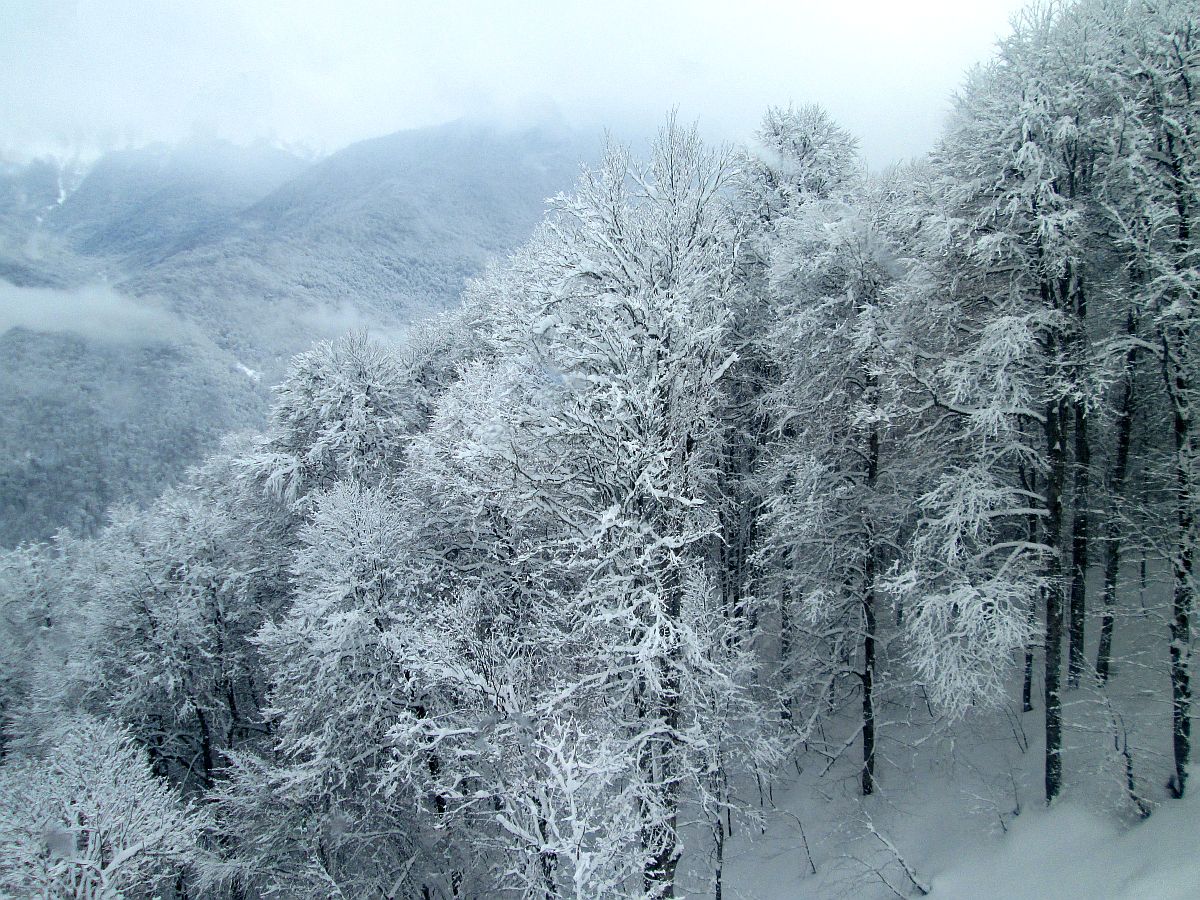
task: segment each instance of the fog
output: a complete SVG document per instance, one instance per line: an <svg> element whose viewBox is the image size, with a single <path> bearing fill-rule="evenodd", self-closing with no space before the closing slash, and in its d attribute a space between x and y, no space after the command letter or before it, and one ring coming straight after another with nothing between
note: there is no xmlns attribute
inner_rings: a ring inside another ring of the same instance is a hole
<svg viewBox="0 0 1200 900"><path fill-rule="evenodd" d="M296 315L296 320L306 335L310 335L313 340L331 340L351 332L367 333L375 339L400 344L408 332L407 327L381 323L377 317L366 313L352 304L344 302L340 304L322 304L313 309L303 310Z"/></svg>
<svg viewBox="0 0 1200 900"><path fill-rule="evenodd" d="M192 331L191 326L164 310L120 294L106 285L98 284L67 290L48 288L19 287L0 281L0 335L17 328L46 333L65 333L109 344L147 344L172 343L185 339Z"/></svg>
<svg viewBox="0 0 1200 900"><path fill-rule="evenodd" d="M281 4L224 0L177 4L138 0L8 3L0 36L0 103L7 112L0 126L0 154L19 158L46 151L81 153L200 134L244 142L263 139L329 152L355 140L467 116L516 123L553 116L579 128L645 129L673 105L714 137L740 139L750 135L765 105L815 101L823 104L860 139L865 158L875 166L924 152L932 145L964 69L987 56L1019 0L821 3L803 2L637 2L614 0L595 4L448 0L437 4L380 0Z"/></svg>

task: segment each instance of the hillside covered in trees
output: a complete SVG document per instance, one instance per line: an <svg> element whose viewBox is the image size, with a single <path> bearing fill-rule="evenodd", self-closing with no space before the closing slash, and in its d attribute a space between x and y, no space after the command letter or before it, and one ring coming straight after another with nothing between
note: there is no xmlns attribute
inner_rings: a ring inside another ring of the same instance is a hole
<svg viewBox="0 0 1200 900"><path fill-rule="evenodd" d="M1191 663L1196 631L1200 350L1200 11L1191 0L1080 0L1026 10L990 60L968 75L941 140L928 158L877 173L860 163L854 138L816 105L768 109L750 147L713 146L671 115L644 156L615 142L550 209L530 241L470 283L460 304L387 342L357 330L293 357L261 434L233 436L146 509L117 508L96 536L60 535L0 555L0 715L0 892L16 897L412 898L495 897L1186 897L1196 886Z"/></svg>
<svg viewBox="0 0 1200 900"><path fill-rule="evenodd" d="M110 152L86 167L41 160L0 168L0 547L49 538L61 527L89 535L104 523L107 506L129 502L145 505L219 445L224 433L263 427L270 401L269 387L281 377L292 354L352 326L399 337L409 324L455 304L466 279L525 240L543 216L545 196L569 187L594 149L566 128L549 125L520 129L458 121L361 142L313 162L269 146L203 141Z"/></svg>

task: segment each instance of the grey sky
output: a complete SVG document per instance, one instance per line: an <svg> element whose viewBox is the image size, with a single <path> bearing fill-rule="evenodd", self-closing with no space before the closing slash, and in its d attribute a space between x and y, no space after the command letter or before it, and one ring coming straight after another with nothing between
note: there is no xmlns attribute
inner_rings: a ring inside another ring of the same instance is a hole
<svg viewBox="0 0 1200 900"><path fill-rule="evenodd" d="M877 165L929 149L964 69L988 56L1021 0L826 0L690 2L643 0L343 0L339 2L238 0L3 0L0 11L0 152L10 155L178 139L197 131L241 141L263 138L331 151L354 140L469 115L522 120L556 110L578 127L649 125L675 104L685 118L699 117L705 132L735 139L749 136L766 104L819 101L860 137L867 159Z"/></svg>

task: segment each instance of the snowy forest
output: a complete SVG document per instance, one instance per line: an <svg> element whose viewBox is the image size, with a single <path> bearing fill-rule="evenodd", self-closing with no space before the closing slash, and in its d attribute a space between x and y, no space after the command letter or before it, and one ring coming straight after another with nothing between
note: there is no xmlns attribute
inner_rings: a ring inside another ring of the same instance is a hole
<svg viewBox="0 0 1200 900"><path fill-rule="evenodd" d="M968 835L991 846L1026 837L987 877L999 896L1192 897L1198 884L1191 725L1200 501L1200 12L1194 0L1080 0L1030 7L961 86L938 146L927 157L877 172L861 162L855 137L815 104L769 108L746 146L717 146L672 114L647 149L614 142L553 200L531 240L469 282L459 305L416 324L399 340L357 330L292 357L261 433L236 433L151 503L111 507L104 528L0 550L0 895L16 898L251 898L992 897L955 870ZM1064 821L1083 822L1115 864L1087 863L1100 886L1021 884Z"/></svg>

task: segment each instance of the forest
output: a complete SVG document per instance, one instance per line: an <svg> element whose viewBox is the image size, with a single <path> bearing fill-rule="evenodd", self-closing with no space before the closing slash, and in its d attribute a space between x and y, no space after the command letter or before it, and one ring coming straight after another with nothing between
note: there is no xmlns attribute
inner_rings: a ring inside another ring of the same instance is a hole
<svg viewBox="0 0 1200 900"><path fill-rule="evenodd" d="M1200 10L1192 0L1081 0L1029 7L960 88L944 133L928 157L878 172L862 164L853 137L818 105L769 108L747 147L716 146L671 114L644 155L614 141L570 192L556 196L531 240L469 283L461 303L390 342L358 330L293 357L262 432L236 434L149 505L112 507L103 529L0 551L0 895L24 898L369 898L762 896L739 861L784 826L797 834L783 896L970 896L930 884L920 848L893 838L887 812L920 770L947 779L969 749L1005 742L1018 762L973 801L1004 833L1045 807L1080 801L1128 829L1169 814L1189 793L1200 491ZM788 824L775 801L789 791L826 798L876 853L824 882L841 830L817 848L817 813Z"/></svg>

